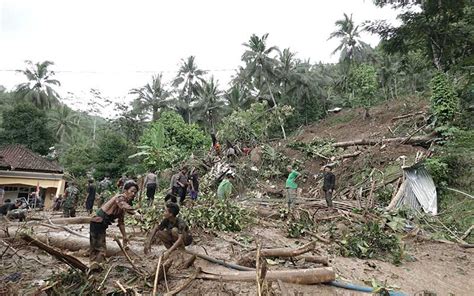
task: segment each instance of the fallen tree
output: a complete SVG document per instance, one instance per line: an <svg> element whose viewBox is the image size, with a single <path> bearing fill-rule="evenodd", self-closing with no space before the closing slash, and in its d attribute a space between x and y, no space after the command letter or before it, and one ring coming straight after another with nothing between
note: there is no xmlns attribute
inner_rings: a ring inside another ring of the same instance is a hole
<svg viewBox="0 0 474 296"><path fill-rule="evenodd" d="M350 141L337 142L331 145L336 148L339 147L361 146L368 145L375 145L381 143L401 143L413 145L425 145L429 144L437 139L433 133L428 135L408 137L385 138L381 139L362 139Z"/></svg>
<svg viewBox="0 0 474 296"><path fill-rule="evenodd" d="M35 246L45 251L59 260L65 263L74 268L81 270L82 272L86 272L88 269L88 267L78 259L70 255L66 254L63 253L57 250L56 250L50 246L45 244L44 243L33 238L27 234L23 233L20 235L21 239L22 239L30 244Z"/></svg>
<svg viewBox="0 0 474 296"><path fill-rule="evenodd" d="M266 272L265 280L270 281L276 281L280 280L287 283L303 284L307 285L330 282L335 280L335 273L333 269L329 267L324 267L322 268L286 270L270 270ZM220 273L215 273L208 271L206 271L198 276L198 278L202 279L222 281L240 281L251 282L255 281L256 276L255 271L244 271Z"/></svg>

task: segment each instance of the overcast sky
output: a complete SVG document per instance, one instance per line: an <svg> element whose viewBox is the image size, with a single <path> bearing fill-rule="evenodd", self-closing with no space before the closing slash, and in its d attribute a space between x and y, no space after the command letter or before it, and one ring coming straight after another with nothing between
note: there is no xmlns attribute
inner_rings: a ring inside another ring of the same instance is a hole
<svg viewBox="0 0 474 296"><path fill-rule="evenodd" d="M198 66L207 70L219 80L221 88L226 88L229 79L238 65L244 49L242 45L254 33L260 35L269 32L268 44L297 51L297 57L315 62L336 62L339 56L330 54L338 44L337 40L326 40L335 27L334 22L343 17L343 13L352 14L356 24L365 20L384 19L395 23L396 12L387 7L383 9L375 7L371 0L336 0L326 1L304 0L283 1L277 0L226 0L122 1L22 0L0 0L0 84L10 89L25 79L20 74L6 70L23 69L25 60L39 61L50 60L56 64L51 68L57 71L56 78L62 82L60 93L72 92L82 98L92 88L97 88L110 97L125 97L130 89L147 83L153 73L164 72L165 79L169 81L176 73L180 60L190 55L195 55ZM363 35L364 40L374 46L379 42L377 36Z"/></svg>

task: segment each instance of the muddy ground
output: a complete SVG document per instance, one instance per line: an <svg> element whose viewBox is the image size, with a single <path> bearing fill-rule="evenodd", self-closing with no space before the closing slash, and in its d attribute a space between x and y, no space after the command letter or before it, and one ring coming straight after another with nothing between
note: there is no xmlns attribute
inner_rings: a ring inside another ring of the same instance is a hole
<svg viewBox="0 0 474 296"><path fill-rule="evenodd" d="M405 258L400 266L396 266L389 262L378 260L365 260L341 257L334 250L334 244L317 243L314 254L328 256L339 280L367 286L373 279L411 295L427 291L442 295L471 295L474 288L473 249L463 249L454 244L435 243L410 239L405 241ZM40 290L54 283L46 281L52 274L67 271L69 267L34 247L28 246L20 240L5 240L16 249L16 254L2 246L0 250L2 253L0 274L3 284L3 293L8 286L11 291L1 295L47 295ZM256 221L252 226L239 234L199 231L194 234L195 242L189 249L231 262L236 262L246 251L242 246L229 242L232 239L253 247L256 240L264 247L297 247L311 241L312 237L304 237L296 239L287 238L285 229L280 225L284 222L265 219ZM186 289L180 295L256 295L256 283L224 282L197 279ZM106 282L103 294L119 290L115 282L117 279L128 288L134 287L138 294L151 295L151 287L146 288L140 280L125 285L135 275L130 265L123 256L110 258L108 266L115 265ZM309 286L285 283L281 284L271 283L270 290L274 295L363 295L361 293L323 285L315 285ZM136 265L153 274L159 255L165 249L161 246L154 246L150 255L145 257L142 253L144 234L129 226L128 231L132 233L131 250L130 254ZM198 258L192 268L185 270L177 270L172 267L167 279L168 289L172 290L193 273L194 268L200 267L205 271L229 271L225 267L219 266ZM267 261L270 269L317 267L314 263L294 262L276 259ZM71 229L88 236L88 229L87 225L70 225ZM108 233L108 244L113 245L112 237L119 234L118 228L113 225ZM88 265L87 250L71 253ZM34 233L48 233L51 229L35 225ZM20 273L18 281L6 283L6 277L11 276L15 273ZM186 259L186 255L176 253L175 258L176 262ZM160 283L157 290L164 293L167 289L165 283ZM65 237L71 237L70 233L64 232ZM103 279L101 274L99 280Z"/></svg>

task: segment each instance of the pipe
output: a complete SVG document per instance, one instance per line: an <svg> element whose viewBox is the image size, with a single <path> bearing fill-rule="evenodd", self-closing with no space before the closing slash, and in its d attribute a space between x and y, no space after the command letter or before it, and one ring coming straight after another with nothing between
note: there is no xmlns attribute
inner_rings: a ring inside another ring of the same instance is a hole
<svg viewBox="0 0 474 296"><path fill-rule="evenodd" d="M348 283L337 281L333 281L328 283L328 285L329 285L340 288L352 290L361 292L372 293L374 289L372 287L362 286L350 283ZM389 295L394 296L406 296L406 294L402 292L394 291L389 291Z"/></svg>

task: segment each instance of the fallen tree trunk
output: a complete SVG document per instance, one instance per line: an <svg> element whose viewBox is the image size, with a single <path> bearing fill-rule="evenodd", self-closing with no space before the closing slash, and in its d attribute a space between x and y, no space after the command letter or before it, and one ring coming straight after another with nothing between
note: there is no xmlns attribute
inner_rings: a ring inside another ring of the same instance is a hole
<svg viewBox="0 0 474 296"><path fill-rule="evenodd" d="M88 267L78 259L70 255L66 254L63 253L39 241L24 233L22 233L20 237L25 241L45 251L59 260L65 263L74 268L81 270L82 272L86 272L88 269Z"/></svg>
<svg viewBox="0 0 474 296"><path fill-rule="evenodd" d="M49 221L54 224L86 224L90 223L91 219L91 217L74 217L72 218L60 218L50 219Z"/></svg>
<svg viewBox="0 0 474 296"><path fill-rule="evenodd" d="M305 245L295 249L289 248L279 248L265 249L261 249L259 253L259 257L263 258L268 257L285 257L283 258L291 257L295 257L308 252L314 250L315 246L315 241L312 242ZM257 252L250 252L243 256L238 262L240 264L244 266L252 267L256 267L256 263L255 258Z"/></svg>
<svg viewBox="0 0 474 296"><path fill-rule="evenodd" d="M339 160L342 159L350 158L358 156L360 153L361 155L361 151L355 151L357 152L346 154L344 154L337 157L335 158Z"/></svg>
<svg viewBox="0 0 474 296"><path fill-rule="evenodd" d="M395 117L392 118L391 121L394 121L406 118L411 117L418 115L424 114L426 112L422 111L418 111L418 112L407 114Z"/></svg>
<svg viewBox="0 0 474 296"><path fill-rule="evenodd" d="M433 134L428 135L409 137L401 137L381 139L363 139L350 141L337 142L331 145L336 148L339 147L360 146L367 145L375 145L379 143L391 143L395 142L413 145L428 144L436 139Z"/></svg>
<svg viewBox="0 0 474 296"><path fill-rule="evenodd" d="M67 234L61 233L49 233L47 234L37 234L36 237L37 240L54 247L61 249L65 249L73 252L80 251L89 250L90 243L88 239L82 238ZM124 254L117 245L113 241L107 240L107 248L106 255L107 257L116 256L121 256ZM135 253L140 253L137 249L131 249Z"/></svg>
<svg viewBox="0 0 474 296"><path fill-rule="evenodd" d="M267 271L265 279L269 281L276 281L280 280L283 282L299 284L308 284L306 285L330 282L335 280L335 273L333 269L329 267L322 268L305 269L285 270L271 270ZM207 272L198 276L198 278L211 280L226 281L240 281L251 282L255 281L255 271L244 271L228 273L214 273L205 271Z"/></svg>
<svg viewBox="0 0 474 296"><path fill-rule="evenodd" d="M298 260L305 260L303 261L308 262L320 264L327 266L329 265L329 261L327 257L317 256L311 256L305 255L307 256L299 256L295 258Z"/></svg>

